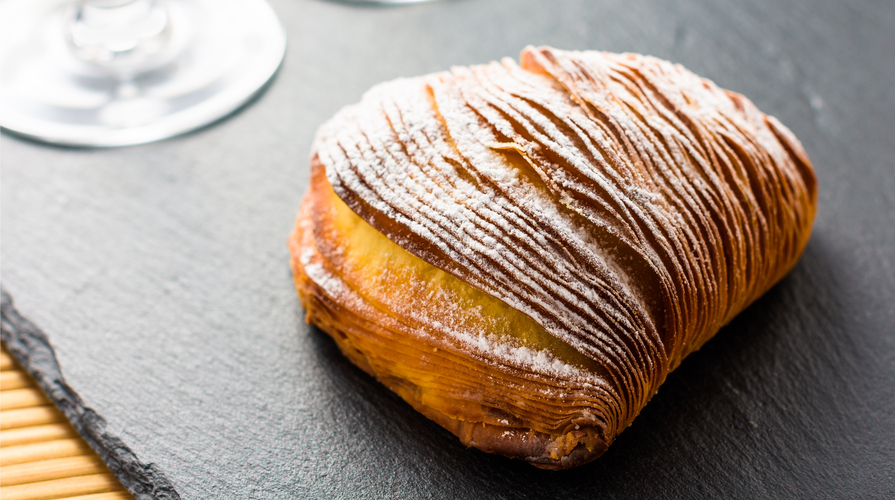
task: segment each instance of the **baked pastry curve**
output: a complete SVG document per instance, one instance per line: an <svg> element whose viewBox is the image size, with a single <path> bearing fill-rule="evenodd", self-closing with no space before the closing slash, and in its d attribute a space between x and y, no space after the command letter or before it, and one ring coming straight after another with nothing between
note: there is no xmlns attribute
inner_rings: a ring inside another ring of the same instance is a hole
<svg viewBox="0 0 895 500"><path fill-rule="evenodd" d="M528 461L544 469L569 468L596 459L632 421L673 369L791 269L807 243L816 210L816 178L802 146L788 129L740 95L722 89L677 65L642 55L568 51L528 47L517 64L511 60L385 83L371 89L357 105L346 107L319 130L312 153L310 184L289 242L296 287L310 322L330 334L350 360L471 447Z"/></svg>

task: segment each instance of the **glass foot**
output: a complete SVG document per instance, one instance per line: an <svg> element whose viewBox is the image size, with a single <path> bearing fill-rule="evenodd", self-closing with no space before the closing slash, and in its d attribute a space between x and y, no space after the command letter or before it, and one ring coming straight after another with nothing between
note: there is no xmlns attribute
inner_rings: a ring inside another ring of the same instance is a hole
<svg viewBox="0 0 895 500"><path fill-rule="evenodd" d="M126 29L103 25L105 13L88 13L69 0L8 0L0 5L0 126L23 136L61 145L110 147L146 143L184 133L220 119L247 102L275 73L285 55L286 35L271 7L264 0L167 0L116 2L137 9L140 3L153 4Z"/></svg>

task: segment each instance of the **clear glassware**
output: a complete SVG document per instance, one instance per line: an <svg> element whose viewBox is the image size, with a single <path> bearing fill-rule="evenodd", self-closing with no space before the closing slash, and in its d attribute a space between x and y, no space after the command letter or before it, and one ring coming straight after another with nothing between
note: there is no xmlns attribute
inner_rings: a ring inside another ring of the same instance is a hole
<svg viewBox="0 0 895 500"><path fill-rule="evenodd" d="M440 0L332 0L332 1L344 3L363 4L397 5L404 4L420 3L436 1L442 1Z"/></svg>
<svg viewBox="0 0 895 500"><path fill-rule="evenodd" d="M0 126L26 137L58 144L80 146L118 146L150 142L190 131L222 118L248 101L273 76L283 59L287 36L272 9L264 0L46 0L8 0L0 4Z"/></svg>

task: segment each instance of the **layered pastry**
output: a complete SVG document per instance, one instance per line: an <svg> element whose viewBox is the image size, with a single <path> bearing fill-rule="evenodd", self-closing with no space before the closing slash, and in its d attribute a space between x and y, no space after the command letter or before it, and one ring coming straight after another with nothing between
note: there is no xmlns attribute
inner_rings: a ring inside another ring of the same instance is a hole
<svg viewBox="0 0 895 500"><path fill-rule="evenodd" d="M598 458L639 413L673 369L791 270L806 245L816 209L816 181L809 159L791 131L740 95L720 88L677 65L643 55L569 51L529 47L518 64L510 60L380 84L320 128L312 151L310 184L289 242L296 286L309 322L333 337L347 358L471 447L525 460L545 469L569 468Z"/></svg>

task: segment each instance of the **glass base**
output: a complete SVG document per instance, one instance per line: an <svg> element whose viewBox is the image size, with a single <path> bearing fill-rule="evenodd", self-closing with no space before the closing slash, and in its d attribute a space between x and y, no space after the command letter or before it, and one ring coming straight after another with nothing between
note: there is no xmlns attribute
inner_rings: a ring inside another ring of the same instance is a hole
<svg viewBox="0 0 895 500"><path fill-rule="evenodd" d="M384 5L397 5L438 1L442 0L331 0L338 3L359 4Z"/></svg>
<svg viewBox="0 0 895 500"><path fill-rule="evenodd" d="M0 5L0 126L26 137L62 145L110 147L145 143L188 132L226 116L248 101L276 73L285 53L286 35L271 7L264 0L161 0L168 12L171 33L165 53L153 59L151 68L126 73L114 72L76 56L67 39L67 22L75 7L70 0L9 0Z"/></svg>

